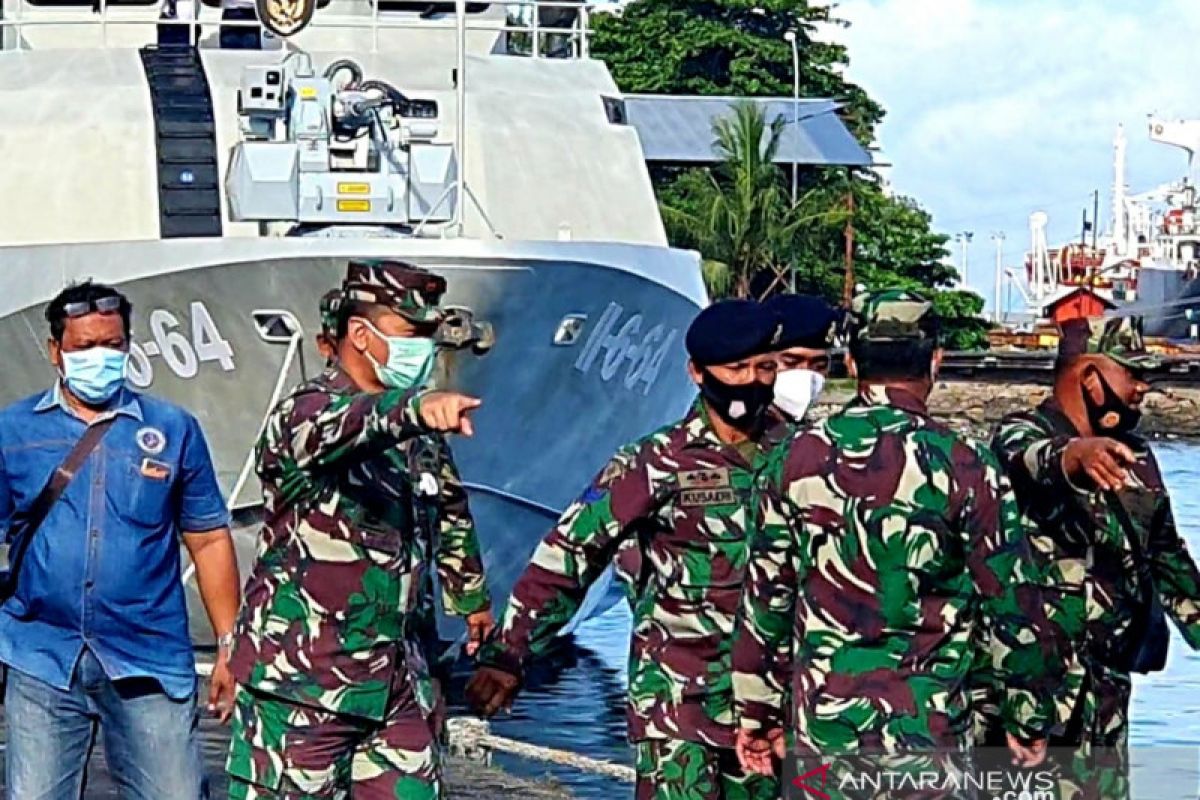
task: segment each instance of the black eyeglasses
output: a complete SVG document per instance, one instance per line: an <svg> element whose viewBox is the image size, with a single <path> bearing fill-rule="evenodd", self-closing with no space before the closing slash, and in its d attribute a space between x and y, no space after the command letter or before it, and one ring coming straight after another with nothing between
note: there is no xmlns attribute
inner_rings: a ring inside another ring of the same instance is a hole
<svg viewBox="0 0 1200 800"><path fill-rule="evenodd" d="M64 312L67 317L72 318L80 317L93 312L104 314L116 313L120 310L122 298L118 296L106 296L92 300L68 303L64 305Z"/></svg>

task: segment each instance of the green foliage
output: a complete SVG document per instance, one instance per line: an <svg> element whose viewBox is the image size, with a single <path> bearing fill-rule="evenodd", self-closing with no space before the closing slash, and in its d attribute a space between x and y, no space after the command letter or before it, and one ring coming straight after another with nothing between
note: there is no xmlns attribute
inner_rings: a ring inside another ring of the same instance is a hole
<svg viewBox="0 0 1200 800"><path fill-rule="evenodd" d="M595 15L590 45L592 56L604 60L623 92L761 96L790 96L793 90L792 49L782 36L788 29L796 31L800 56L799 83L801 96L835 98L845 101L849 125L864 144L872 139L874 126L883 118L883 110L859 87L846 81L839 71L848 63L845 46L817 39L819 24L841 24L832 16L830 7L799 0L635 0L626 4L621 15Z"/></svg>
<svg viewBox="0 0 1200 800"><path fill-rule="evenodd" d="M702 252L704 275L711 294L719 296L730 293L745 297L750 293L750 280L761 271L778 273L786 270L801 234L818 223L830 220L831 214L811 210L811 192L792 205L773 160L784 122L778 119L768 126L760 109L749 103L735 104L733 117L716 120L713 130L716 146L724 161L711 170L686 170L673 184L674 196L661 202L664 221L673 242Z"/></svg>
<svg viewBox="0 0 1200 800"><path fill-rule="evenodd" d="M933 300L935 308L943 320L943 346L950 350L982 350L988 348L987 332L991 326L981 315L984 305L984 299L976 293L965 291L940 291L934 295Z"/></svg>
<svg viewBox="0 0 1200 800"><path fill-rule="evenodd" d="M987 324L978 317L983 300L974 294L951 290L957 274L948 264L947 237L931 230L931 218L913 199L886 194L871 171L801 169L799 201L792 207L787 173L772 166L769 158L777 145L778 129L745 108L714 127L714 138L726 161L713 169L658 169L653 176L671 243L702 252L704 278L712 296L746 295L755 271L793 269L796 290L841 301L848 195L854 195L855 281L870 288L902 287L918 289L932 298L945 319L948 348L959 349L985 348ZM862 144L870 144L885 111L841 73L849 58L844 46L818 39L818 26L839 23L830 6L806 0L634 0L618 15L597 15L593 20L592 55L605 61L623 92L788 97L793 91L792 50L783 33L797 31L800 95L836 99L843 104L841 116Z"/></svg>

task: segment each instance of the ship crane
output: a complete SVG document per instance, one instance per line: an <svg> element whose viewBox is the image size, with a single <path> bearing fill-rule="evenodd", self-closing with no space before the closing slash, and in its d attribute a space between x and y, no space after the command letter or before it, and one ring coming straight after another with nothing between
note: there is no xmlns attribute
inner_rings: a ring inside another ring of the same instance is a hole
<svg viewBox="0 0 1200 800"><path fill-rule="evenodd" d="M1032 247L1031 251L1029 280L1032 297L1039 301L1058 291L1061 276L1050 259L1046 236L1046 226L1048 222L1048 216L1045 212L1037 211L1030 215L1029 221Z"/></svg>
<svg viewBox="0 0 1200 800"><path fill-rule="evenodd" d="M1200 120L1183 120L1167 121L1151 115L1149 119L1150 139L1156 142L1178 147L1186 151L1188 155L1189 177L1194 176L1195 156L1200 150Z"/></svg>

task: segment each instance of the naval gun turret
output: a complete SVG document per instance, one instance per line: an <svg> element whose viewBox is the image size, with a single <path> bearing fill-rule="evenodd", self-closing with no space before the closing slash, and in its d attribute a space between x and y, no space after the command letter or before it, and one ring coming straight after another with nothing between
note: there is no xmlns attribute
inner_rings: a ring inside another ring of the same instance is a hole
<svg viewBox="0 0 1200 800"><path fill-rule="evenodd" d="M246 67L237 97L241 140L233 149L225 183L230 216L234 221L291 222L306 230L353 225L385 226L402 233L454 219L458 196L457 161L453 144L435 142L441 125L436 101L409 98L387 82L365 79L358 64L347 59L331 63L322 74L315 73L308 54L294 51L278 65Z"/></svg>

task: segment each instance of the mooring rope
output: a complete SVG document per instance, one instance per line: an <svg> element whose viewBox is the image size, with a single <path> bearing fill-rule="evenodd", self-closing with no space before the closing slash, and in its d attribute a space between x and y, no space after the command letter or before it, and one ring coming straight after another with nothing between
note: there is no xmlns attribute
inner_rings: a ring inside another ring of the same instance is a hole
<svg viewBox="0 0 1200 800"><path fill-rule="evenodd" d="M592 758L568 751L529 744L493 734L487 721L474 718L456 717L446 720L446 730L451 752L471 760L486 760L490 753L496 751L504 752L527 759L557 764L616 779L628 783L636 782L636 772L632 767Z"/></svg>
<svg viewBox="0 0 1200 800"><path fill-rule="evenodd" d="M451 717L446 722L446 736L451 753L473 761L489 762L491 753L496 751L508 753L526 759L556 764L612 778L628 783L635 783L636 771L631 767L585 756L569 751L529 744L491 733L489 723L481 719L465 717ZM206 677L211 675L213 665L201 662L197 664L197 674Z"/></svg>

